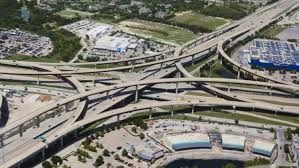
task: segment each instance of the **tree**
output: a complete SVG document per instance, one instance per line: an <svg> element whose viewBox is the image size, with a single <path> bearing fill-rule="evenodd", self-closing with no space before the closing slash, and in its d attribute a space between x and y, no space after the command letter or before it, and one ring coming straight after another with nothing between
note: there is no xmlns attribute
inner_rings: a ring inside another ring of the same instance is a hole
<svg viewBox="0 0 299 168"><path fill-rule="evenodd" d="M108 150L106 149L104 149L103 152L103 156L107 156L106 157L110 156L110 154Z"/></svg>
<svg viewBox="0 0 299 168"><path fill-rule="evenodd" d="M53 167L49 161L44 161L42 164L43 168L52 168Z"/></svg>
<svg viewBox="0 0 299 168"><path fill-rule="evenodd" d="M140 133L139 137L142 139L146 138L144 137L146 136L142 133Z"/></svg>
<svg viewBox="0 0 299 168"><path fill-rule="evenodd" d="M120 156L117 154L114 156L115 160L120 160Z"/></svg>
<svg viewBox="0 0 299 168"><path fill-rule="evenodd" d="M137 128L136 127L132 127L131 131L132 129L132 132L137 133Z"/></svg>
<svg viewBox="0 0 299 168"><path fill-rule="evenodd" d="M239 124L239 120L237 119L235 119L235 124L238 125Z"/></svg>
<svg viewBox="0 0 299 168"><path fill-rule="evenodd" d="M104 160L102 156L100 155L99 155L96 160L94 164L94 166L98 166L96 167L103 165L104 164Z"/></svg>
<svg viewBox="0 0 299 168"><path fill-rule="evenodd" d="M123 157L127 157L128 155L128 153L126 149L123 149L122 154Z"/></svg>
<svg viewBox="0 0 299 168"><path fill-rule="evenodd" d="M51 159L52 163L55 165L62 165L63 161L61 157L59 156L54 155Z"/></svg>
<svg viewBox="0 0 299 168"><path fill-rule="evenodd" d="M228 163L223 167L226 168L237 168L236 165L235 165L232 163Z"/></svg>

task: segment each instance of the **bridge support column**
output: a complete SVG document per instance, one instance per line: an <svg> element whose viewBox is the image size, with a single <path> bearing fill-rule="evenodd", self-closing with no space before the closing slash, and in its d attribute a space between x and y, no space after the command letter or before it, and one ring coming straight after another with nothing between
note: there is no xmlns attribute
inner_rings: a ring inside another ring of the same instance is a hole
<svg viewBox="0 0 299 168"><path fill-rule="evenodd" d="M217 48L217 53L219 61L220 64L223 65L223 59L221 54L220 54L218 49Z"/></svg>
<svg viewBox="0 0 299 168"><path fill-rule="evenodd" d="M237 79L240 79L240 68L238 68L237 73Z"/></svg>
<svg viewBox="0 0 299 168"><path fill-rule="evenodd" d="M161 63L160 65L160 69L161 71L163 67L163 63Z"/></svg>
<svg viewBox="0 0 299 168"><path fill-rule="evenodd" d="M176 87L175 91L176 95L176 101L178 98L178 84L180 83L176 82Z"/></svg>
<svg viewBox="0 0 299 168"><path fill-rule="evenodd" d="M108 99L109 95L109 91L107 91L106 94L106 99Z"/></svg>
<svg viewBox="0 0 299 168"><path fill-rule="evenodd" d="M62 149L64 145L63 135L60 139L60 145Z"/></svg>
<svg viewBox="0 0 299 168"><path fill-rule="evenodd" d="M152 119L152 108L150 108L149 111L149 119Z"/></svg>
<svg viewBox="0 0 299 168"><path fill-rule="evenodd" d="M175 115L174 114L174 106L172 104L171 109L171 116Z"/></svg>
<svg viewBox="0 0 299 168"><path fill-rule="evenodd" d="M44 160L46 158L45 153L45 148L42 148L42 160Z"/></svg>
<svg viewBox="0 0 299 168"><path fill-rule="evenodd" d="M228 91L229 93L231 89L231 85L229 83L228 87Z"/></svg>
<svg viewBox="0 0 299 168"><path fill-rule="evenodd" d="M135 102L139 101L138 100L138 85L136 85L135 96Z"/></svg>
<svg viewBox="0 0 299 168"><path fill-rule="evenodd" d="M4 135L0 135L0 148L3 148L4 146Z"/></svg>
<svg viewBox="0 0 299 168"><path fill-rule="evenodd" d="M191 113L194 114L194 110L195 106L194 103L192 106Z"/></svg>
<svg viewBox="0 0 299 168"><path fill-rule="evenodd" d="M37 85L40 85L39 75L37 75Z"/></svg>
<svg viewBox="0 0 299 168"><path fill-rule="evenodd" d="M120 123L120 114L118 114L117 117L117 125L121 124Z"/></svg>
<svg viewBox="0 0 299 168"><path fill-rule="evenodd" d="M194 65L194 55L192 55L192 65Z"/></svg>
<svg viewBox="0 0 299 168"><path fill-rule="evenodd" d="M23 125L22 123L19 127L19 132L21 138L23 135Z"/></svg>
<svg viewBox="0 0 299 168"><path fill-rule="evenodd" d="M272 96L272 87L271 85L269 95Z"/></svg>
<svg viewBox="0 0 299 168"><path fill-rule="evenodd" d="M94 71L93 84L95 87L96 74L96 64L94 64Z"/></svg>
<svg viewBox="0 0 299 168"><path fill-rule="evenodd" d="M74 136L77 140L78 136L78 132L77 128L74 132Z"/></svg>
<svg viewBox="0 0 299 168"><path fill-rule="evenodd" d="M233 113L235 116L236 112L236 107L237 106L233 105Z"/></svg>
<svg viewBox="0 0 299 168"><path fill-rule="evenodd" d="M36 118L36 125L38 129L40 126L40 117L38 115Z"/></svg>

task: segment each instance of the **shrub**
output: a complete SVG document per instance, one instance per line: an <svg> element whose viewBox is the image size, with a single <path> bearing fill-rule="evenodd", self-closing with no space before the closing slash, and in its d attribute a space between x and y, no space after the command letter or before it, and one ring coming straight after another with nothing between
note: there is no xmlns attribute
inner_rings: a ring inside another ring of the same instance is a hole
<svg viewBox="0 0 299 168"><path fill-rule="evenodd" d="M43 168L52 168L53 167L51 163L48 161L44 161L42 164Z"/></svg>
<svg viewBox="0 0 299 168"><path fill-rule="evenodd" d="M52 157L51 160L54 165L62 165L63 161L61 157L60 156L56 156L56 155Z"/></svg>

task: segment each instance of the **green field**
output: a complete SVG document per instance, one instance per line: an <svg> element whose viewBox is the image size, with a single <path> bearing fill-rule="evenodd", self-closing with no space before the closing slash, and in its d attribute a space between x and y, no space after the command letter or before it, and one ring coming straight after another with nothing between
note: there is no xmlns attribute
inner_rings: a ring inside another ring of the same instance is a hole
<svg viewBox="0 0 299 168"><path fill-rule="evenodd" d="M147 36L150 36L154 39L160 39L171 42L179 44L182 44L191 40L199 36L189 31L183 29L177 28L170 26L156 23L152 22L147 22L136 20L128 20L126 21L119 23L131 31L138 34L143 34Z"/></svg>
<svg viewBox="0 0 299 168"><path fill-rule="evenodd" d="M213 17L195 13L191 12L187 12L189 13L184 13L176 16L168 20L168 21L172 22L176 24L184 25L207 29L207 30L212 31L216 30L219 27L229 22L225 19Z"/></svg>
<svg viewBox="0 0 299 168"><path fill-rule="evenodd" d="M273 26L259 33L258 34L259 37L264 38L274 39L276 38L276 34L277 35L281 32L286 29L286 27L278 26Z"/></svg>
<svg viewBox="0 0 299 168"><path fill-rule="evenodd" d="M45 62L54 63L59 61L56 58L52 57L44 56L46 57L35 57L23 55L15 54L14 54L4 59L11 60L22 61L37 62Z"/></svg>
<svg viewBox="0 0 299 168"><path fill-rule="evenodd" d="M93 13L86 12L73 10L69 9L65 9L65 10L60 11L56 13L54 13L64 18L69 19L75 18L79 16L82 17L88 17L93 15Z"/></svg>
<svg viewBox="0 0 299 168"><path fill-rule="evenodd" d="M259 123L265 124L278 125L284 125L288 126L289 125L279 122L272 121L264 119L263 119L256 117L251 116L242 114L234 114L229 112L225 112L221 111L222 112L208 111L204 111L200 112L195 112L195 114L203 116L214 117L222 118L226 119L230 119L243 121ZM282 118L280 118L278 119L284 120L286 120ZM256 113L259 114L261 113Z"/></svg>

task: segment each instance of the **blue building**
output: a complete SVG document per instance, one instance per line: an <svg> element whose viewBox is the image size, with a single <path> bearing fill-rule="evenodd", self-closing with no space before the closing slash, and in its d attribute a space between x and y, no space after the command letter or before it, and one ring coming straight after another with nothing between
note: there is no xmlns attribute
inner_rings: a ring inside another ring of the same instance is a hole
<svg viewBox="0 0 299 168"><path fill-rule="evenodd" d="M275 69L294 70L299 70L299 49L296 45L296 44L292 42L282 41L272 40L260 39L256 39L254 40L254 44L250 49L250 54L251 58L249 63L253 66L257 66L258 67Z"/></svg>

